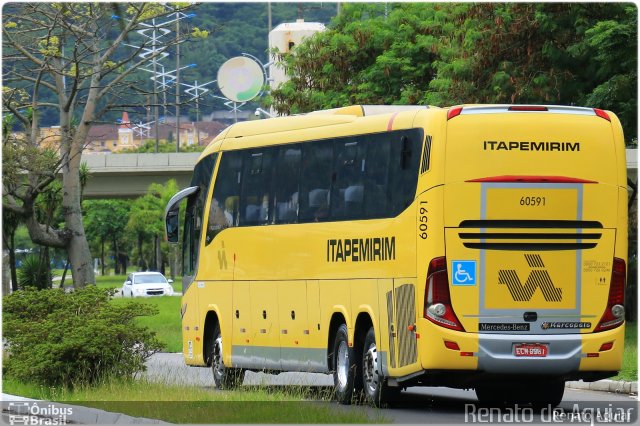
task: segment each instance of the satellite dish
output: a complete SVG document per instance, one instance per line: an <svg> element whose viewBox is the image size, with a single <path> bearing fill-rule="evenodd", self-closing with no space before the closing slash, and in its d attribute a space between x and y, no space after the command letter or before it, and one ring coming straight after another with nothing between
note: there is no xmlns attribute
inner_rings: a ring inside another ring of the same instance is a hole
<svg viewBox="0 0 640 426"><path fill-rule="evenodd" d="M254 98L260 93L265 82L264 74L262 65L250 58L240 56L229 59L219 68L217 76L217 82L220 90L225 97L235 102L246 102Z"/></svg>

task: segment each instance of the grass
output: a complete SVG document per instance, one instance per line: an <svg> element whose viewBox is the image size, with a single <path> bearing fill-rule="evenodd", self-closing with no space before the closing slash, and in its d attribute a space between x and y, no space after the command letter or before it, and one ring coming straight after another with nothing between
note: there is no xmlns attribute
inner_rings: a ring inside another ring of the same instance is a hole
<svg viewBox="0 0 640 426"><path fill-rule="evenodd" d="M158 315L147 317L140 317L136 319L139 325L145 326L156 333L159 340L165 344L165 351L170 352L182 352L181 320L180 315L180 306L181 298L173 296L162 296L164 297L140 298L133 299L123 298L114 298L111 303L122 304L131 303L132 300L143 302L157 307L159 311Z"/></svg>
<svg viewBox="0 0 640 426"><path fill-rule="evenodd" d="M611 379L613 380L636 381L638 380L638 345L637 341L638 323L631 323L627 322L625 330L625 344L622 368L619 374Z"/></svg>
<svg viewBox="0 0 640 426"><path fill-rule="evenodd" d="M226 391L188 386L179 386L132 380L109 380L92 387L81 387L70 389L49 388L18 382L5 378L4 383L4 392L31 398L75 404L123 413L132 416L158 419L175 423L219 423L223 424L240 423L386 423L390 422L378 411L372 418L363 406L347 409L327 403L331 394L320 388L278 387L263 387L247 386L235 391Z"/></svg>
<svg viewBox="0 0 640 426"><path fill-rule="evenodd" d="M160 312L156 315L151 317L140 317L135 320L140 324L147 327L151 330L155 332L159 340L165 344L165 351L170 352L182 352L181 320L180 315L180 305L181 297L177 296L163 296L161 297L138 298L132 299L114 298L111 303L129 303L133 300L156 306ZM103 288L121 288L126 278L126 275L96 276L96 286ZM175 291L181 291L181 289L176 289L176 282L181 281L177 278L173 285Z"/></svg>

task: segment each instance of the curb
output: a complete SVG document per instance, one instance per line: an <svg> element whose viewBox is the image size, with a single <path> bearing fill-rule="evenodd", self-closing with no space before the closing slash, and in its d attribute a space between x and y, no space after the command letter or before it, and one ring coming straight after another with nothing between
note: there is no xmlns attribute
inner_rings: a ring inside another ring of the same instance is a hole
<svg viewBox="0 0 640 426"><path fill-rule="evenodd" d="M52 424L63 424L67 423L90 424L171 424L161 420L135 417L119 413L110 412L99 409L81 406L48 401L31 399L2 393L2 412L8 414L14 414L18 416L23 416L26 414L24 410L14 411L10 410L9 404L14 403L34 403L33 406L45 407L52 406L59 410L64 410L65 416L63 423L60 416L42 415L32 415L29 417L38 418L50 418L53 422L58 421L58 423L49 423Z"/></svg>
<svg viewBox="0 0 640 426"><path fill-rule="evenodd" d="M585 390L608 392L626 394L638 394L638 381L631 382L610 380L601 380L593 382L573 381L569 381L564 384L566 388Z"/></svg>

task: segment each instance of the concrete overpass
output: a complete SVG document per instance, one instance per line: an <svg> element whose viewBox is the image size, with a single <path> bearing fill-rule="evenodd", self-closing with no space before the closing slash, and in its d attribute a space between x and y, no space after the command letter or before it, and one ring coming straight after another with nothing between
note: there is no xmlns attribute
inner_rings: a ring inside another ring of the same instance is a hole
<svg viewBox="0 0 640 426"><path fill-rule="evenodd" d="M193 170L200 153L162 153L124 154L89 154L83 155L82 161L88 164L90 175L83 194L85 199L98 198L134 198L145 194L152 183L159 183L163 184L170 179L175 179L181 188L188 186L190 182Z"/></svg>
<svg viewBox="0 0 640 426"><path fill-rule="evenodd" d="M144 195L151 183L164 183L171 178L176 179L179 186L183 188L189 185L193 169L200 153L146 153L142 154L87 154L82 157L90 169L90 177L84 192L84 198L131 198ZM637 149L627 149L627 165L629 178L637 183L638 154Z"/></svg>

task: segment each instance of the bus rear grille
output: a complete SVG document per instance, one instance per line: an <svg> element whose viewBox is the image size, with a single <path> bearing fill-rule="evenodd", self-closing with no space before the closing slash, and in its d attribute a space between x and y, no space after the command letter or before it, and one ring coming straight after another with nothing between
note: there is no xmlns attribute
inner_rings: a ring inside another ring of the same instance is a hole
<svg viewBox="0 0 640 426"><path fill-rule="evenodd" d="M510 229L527 228L554 229L602 229L603 225L599 222L595 221L552 220L463 220L458 227L462 228L512 228Z"/></svg>
<svg viewBox="0 0 640 426"><path fill-rule="evenodd" d="M577 250L590 249L596 247L598 243L501 243L485 242L471 243L465 242L464 247L473 249L494 250L525 251L540 251L563 250Z"/></svg>
<svg viewBox="0 0 640 426"><path fill-rule="evenodd" d="M601 223L593 221L545 220L467 220L460 223L460 228L493 229L487 232L460 232L459 236L466 248L490 250L531 250L538 251L561 250L578 250L595 248L603 233L596 231L603 228ZM516 232L509 232L505 229L514 230ZM522 232L525 228L531 232ZM496 233L497 228L502 230ZM573 232L567 232L570 228Z"/></svg>
<svg viewBox="0 0 640 426"><path fill-rule="evenodd" d="M538 239L561 240L592 240L601 238L601 233L586 233L582 234L578 233L501 233L475 233L461 232L459 235L461 239L533 239L540 240Z"/></svg>

